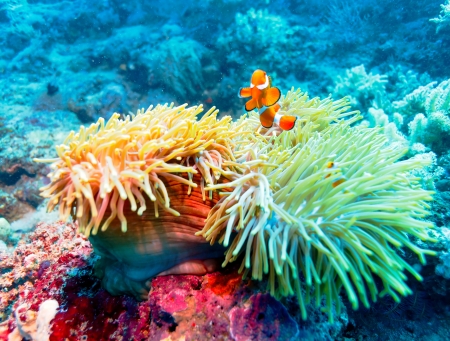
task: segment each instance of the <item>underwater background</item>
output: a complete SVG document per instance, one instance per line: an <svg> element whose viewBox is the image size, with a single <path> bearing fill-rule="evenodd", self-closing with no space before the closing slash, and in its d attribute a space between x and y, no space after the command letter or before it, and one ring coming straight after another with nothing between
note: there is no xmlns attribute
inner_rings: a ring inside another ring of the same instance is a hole
<svg viewBox="0 0 450 341"><path fill-rule="evenodd" d="M450 340L450 0L399 0L263 1L215 0L103 1L0 0L0 323L0 340L387 340ZM204 276L157 277L152 284L148 303L139 303L129 296L110 296L92 274L93 263L89 241L77 235L75 224L58 222L58 210L48 213L39 189L48 183L49 166L33 159L56 157L55 147L63 142L69 132L119 113L123 117L142 108L163 103L203 105L206 111L214 106L220 109L219 117L228 115L237 120L243 115L245 100L238 97L239 88L248 85L255 69L265 70L283 94L292 88L299 88L311 97L339 99L348 96L352 110L360 110L365 128L379 126L389 142L409 146L406 157L426 158L431 165L417 171L425 189L435 192L428 219L434 223L436 243L425 246L438 252L419 270L424 281L407 280L414 293L397 302L388 297L355 312L342 296L346 308L330 323L327 313L309 308L307 321L300 319L295 299L279 301L264 292L265 283L233 291L240 283L236 267ZM40 329L35 323L39 304L31 302L43 292L58 292L60 310L46 317L40 313ZM248 300L248 292L257 292ZM220 306L220 314L211 306Z"/></svg>

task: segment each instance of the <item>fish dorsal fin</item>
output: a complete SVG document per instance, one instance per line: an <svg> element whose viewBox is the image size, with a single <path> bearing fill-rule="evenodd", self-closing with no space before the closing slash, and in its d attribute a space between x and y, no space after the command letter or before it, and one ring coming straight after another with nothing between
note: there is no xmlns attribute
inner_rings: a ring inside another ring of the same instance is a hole
<svg viewBox="0 0 450 341"><path fill-rule="evenodd" d="M269 88L272 87L272 77L270 76L268 76L269 84Z"/></svg>

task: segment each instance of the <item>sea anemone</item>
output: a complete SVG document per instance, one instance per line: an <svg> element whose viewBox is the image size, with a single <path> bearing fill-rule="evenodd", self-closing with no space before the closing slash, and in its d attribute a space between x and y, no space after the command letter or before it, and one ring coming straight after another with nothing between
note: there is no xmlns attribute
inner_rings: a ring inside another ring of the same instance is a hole
<svg viewBox="0 0 450 341"><path fill-rule="evenodd" d="M406 283L405 269L420 281L421 275L396 252L403 246L415 252L424 264L424 255L434 253L418 248L407 235L430 241L427 231L433 225L423 220L433 193L420 189L419 180L409 172L427 161L416 159L398 161L407 153L401 146L389 144L379 130L353 126L361 118L358 111L349 111L348 98L339 100L310 98L299 90L291 90L280 101L282 114L299 116L296 127L288 132L260 127L256 112L234 122L228 117L218 118L214 107L197 120L201 107L158 106L124 118L116 114L105 124L103 119L76 134L72 132L63 144L57 147L58 159L52 160L51 182L41 193L49 199L48 210L58 205L63 220L72 214L103 260L97 264L105 286L112 294L127 292L143 297L150 278L160 273L200 273L211 269L210 263L192 261L213 258L225 252L223 266L242 258L240 271L258 281L267 278L269 291L275 296L297 295L302 317L306 319L306 305L313 294L317 306L324 303L331 319L333 302L340 311L339 292L344 289L354 310L362 302L366 307L380 295L388 294L396 300L411 292ZM384 287L379 293L377 283Z"/></svg>
<svg viewBox="0 0 450 341"><path fill-rule="evenodd" d="M106 124L103 119L87 128L82 126L78 133L71 132L64 142L56 148L59 157L52 161L51 183L42 190L42 195L50 198L48 205L49 212L58 204L61 219L66 220L71 214L78 223L79 230L87 236L102 259L97 265L97 272L103 279L103 285L111 292L116 294L126 292L146 297L146 280L177 265L171 272L180 272L180 265L188 273L202 273L210 269L208 264L201 265L189 261L216 257L223 253L220 247L210 248L204 239L194 235L202 227L209 211L218 200L218 195L204 190L205 184L214 184L219 177L224 159L234 159L231 149L230 117L217 119L217 111L213 107L197 121L196 116L202 111L201 107L186 108L186 105L178 107L159 105L123 119L115 113Z"/></svg>

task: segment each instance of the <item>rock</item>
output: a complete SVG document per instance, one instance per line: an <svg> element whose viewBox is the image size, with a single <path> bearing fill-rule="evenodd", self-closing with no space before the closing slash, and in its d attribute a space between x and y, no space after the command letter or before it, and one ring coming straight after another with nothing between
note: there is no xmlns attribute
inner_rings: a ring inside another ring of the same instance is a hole
<svg viewBox="0 0 450 341"><path fill-rule="evenodd" d="M0 240L5 241L7 241L9 237L11 234L11 226L8 221L4 218L0 218Z"/></svg>

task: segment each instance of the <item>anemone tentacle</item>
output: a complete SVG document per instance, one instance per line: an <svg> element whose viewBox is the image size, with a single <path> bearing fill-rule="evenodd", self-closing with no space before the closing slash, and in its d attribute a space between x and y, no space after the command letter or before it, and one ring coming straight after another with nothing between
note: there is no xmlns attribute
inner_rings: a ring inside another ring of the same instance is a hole
<svg viewBox="0 0 450 341"><path fill-rule="evenodd" d="M422 189L418 178L412 175L412 170L426 165L426 159L403 160L406 150L401 146L389 143L379 130L354 125L361 117L358 111L350 111L349 99L311 98L299 90L293 89L280 99L280 113L299 117L293 130L283 132L275 126L269 129L261 127L257 113L252 112L233 122L230 117L218 118L218 110L212 108L198 119L203 107L160 105L123 117L116 113L106 122L102 119L77 133L73 132L56 149L59 158L42 162L51 162L50 184L42 189L42 195L49 198L48 211L59 205L60 218L75 217L82 232L89 236L100 252L126 264L118 255L125 255L127 262L139 261L144 265L152 257L161 257L161 250L175 250L190 259L198 254L177 247L191 248L192 243L222 244L226 249L222 265L241 260L240 271L256 280L267 279L269 292L275 296L297 295L302 317L306 320L306 305L313 299L316 305L324 304L331 320L333 304L340 310L339 292L345 291L353 308L357 309L361 303L366 307L380 295L390 295L396 300L411 292L406 283L406 271L421 281L419 273L399 255L398 249L406 248L417 254L421 262L425 263L425 256L434 254L415 245L413 238L431 241L428 231L433 225L425 220L433 193ZM130 248L134 254L123 254L125 247L118 241L116 251L108 250L108 235L118 239L116 230L127 231L128 227L134 232L150 238ZM122 275L131 277L121 286L112 280L106 286L115 292L126 292L126 287L137 288L152 271L141 273L131 264L130 270L122 269ZM167 223L176 238L171 238L165 229L157 223L157 218ZM183 261L182 256L171 255L172 261ZM182 230L183 223L189 228L189 238ZM183 208L183 203L188 203L199 210ZM376 284L378 279L382 284L382 290ZM153 213L146 212L149 207L153 208ZM145 226L145 218L152 222Z"/></svg>

